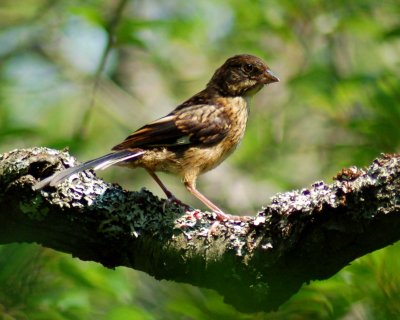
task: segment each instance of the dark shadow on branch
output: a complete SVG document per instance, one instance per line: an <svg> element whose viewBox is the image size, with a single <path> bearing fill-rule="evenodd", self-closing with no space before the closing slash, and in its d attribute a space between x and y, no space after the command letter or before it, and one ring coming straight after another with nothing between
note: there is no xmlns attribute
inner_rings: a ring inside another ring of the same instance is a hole
<svg viewBox="0 0 400 320"><path fill-rule="evenodd" d="M268 311L275 309L297 292L302 285L316 279L326 279L358 257L377 249L387 246L400 238L400 155L384 155L365 170L354 168L341 170L331 186L319 181L307 189L279 194L273 198L271 203L254 219L248 222L227 221L215 226L214 216L197 211L195 215L184 212L183 208L165 203L147 191L129 192L116 185L105 183L90 172L81 173L58 187L35 192L31 188L37 180L75 162L68 153L42 148L18 150L0 155L0 243L23 242L35 242L62 252L67 252L80 259L96 261L108 267L125 266L144 271L158 279L174 280L214 289L224 296L226 302L245 312ZM213 224L214 233L210 234L210 228Z"/></svg>

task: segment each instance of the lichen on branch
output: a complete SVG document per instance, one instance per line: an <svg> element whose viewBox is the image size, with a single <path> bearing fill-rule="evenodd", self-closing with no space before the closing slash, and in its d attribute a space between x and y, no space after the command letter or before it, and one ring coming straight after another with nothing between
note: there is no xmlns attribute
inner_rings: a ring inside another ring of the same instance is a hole
<svg viewBox="0 0 400 320"><path fill-rule="evenodd" d="M58 170L75 164L75 160L67 152L41 148L16 150L0 155L0 243L23 242L35 242L85 260L97 261L107 267L125 266L144 271L158 279L174 280L217 290L224 297L226 302L245 312L267 311L275 309L299 290L302 285L312 280L328 278L358 257L388 245L399 239L400 209L400 155L384 155L365 169L350 168L342 170L331 184L316 182L311 187L276 195L267 206L247 222L233 221L217 222L213 214L194 209L187 212L183 207L158 198L145 189L135 192L126 191L119 186L106 183L89 171L73 176L55 188L33 191L32 187L36 182Z"/></svg>

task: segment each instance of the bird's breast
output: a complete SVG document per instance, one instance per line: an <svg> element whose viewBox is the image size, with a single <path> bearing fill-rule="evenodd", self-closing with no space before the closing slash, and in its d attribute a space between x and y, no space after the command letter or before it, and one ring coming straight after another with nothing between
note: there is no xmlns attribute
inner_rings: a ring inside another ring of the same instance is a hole
<svg viewBox="0 0 400 320"><path fill-rule="evenodd" d="M196 153L203 161L199 162L199 173L204 173L216 167L230 155L232 154L240 143L244 135L246 127L249 111L247 101L241 97L233 97L231 98L223 98L223 102L219 102L225 104L224 108L230 121L230 125L228 133L222 141L212 146L204 148L196 148L193 152L193 156L194 158Z"/></svg>
<svg viewBox="0 0 400 320"><path fill-rule="evenodd" d="M236 148L240 142L244 135L248 118L249 111L247 98L239 97L235 97L231 98L224 98L228 100L226 112L230 120L230 129L226 137L225 137L227 149L231 149L228 147Z"/></svg>

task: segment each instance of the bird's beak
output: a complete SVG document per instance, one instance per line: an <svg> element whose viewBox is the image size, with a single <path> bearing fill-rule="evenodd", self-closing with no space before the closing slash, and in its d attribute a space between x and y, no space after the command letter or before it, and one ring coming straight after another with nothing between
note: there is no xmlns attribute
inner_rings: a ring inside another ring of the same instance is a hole
<svg viewBox="0 0 400 320"><path fill-rule="evenodd" d="M275 82L279 82L280 81L278 77L268 68L264 74L264 83L267 84Z"/></svg>

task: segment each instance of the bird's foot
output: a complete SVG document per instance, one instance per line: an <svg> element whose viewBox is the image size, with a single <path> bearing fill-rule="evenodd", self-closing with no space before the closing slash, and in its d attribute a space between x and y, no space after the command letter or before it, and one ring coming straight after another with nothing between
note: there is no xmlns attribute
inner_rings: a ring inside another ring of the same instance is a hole
<svg viewBox="0 0 400 320"><path fill-rule="evenodd" d="M165 211L166 207L167 204L171 204L171 203L175 204L179 206L183 206L187 212L191 207L183 202L177 198L171 193L167 196L169 197L164 201L163 206L163 211Z"/></svg>
<svg viewBox="0 0 400 320"><path fill-rule="evenodd" d="M245 222L249 221L253 218L252 217L246 216L238 216L227 214L220 210L213 211L216 215L216 220L210 227L208 232L208 236L210 236L218 234L217 229L221 222L228 221Z"/></svg>
<svg viewBox="0 0 400 320"><path fill-rule="evenodd" d="M216 219L221 222L229 220L244 222L250 221L252 218L253 217L245 216L238 216L227 214L221 211L214 211L214 212L216 215Z"/></svg>

